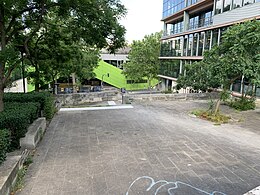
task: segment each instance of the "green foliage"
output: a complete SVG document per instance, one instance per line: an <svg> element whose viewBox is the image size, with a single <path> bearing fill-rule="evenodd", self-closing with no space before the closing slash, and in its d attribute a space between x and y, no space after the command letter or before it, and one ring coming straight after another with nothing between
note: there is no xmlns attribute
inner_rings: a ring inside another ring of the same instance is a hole
<svg viewBox="0 0 260 195"><path fill-rule="evenodd" d="M18 172L17 174L17 178L14 186L12 189L12 191L13 193L11 194L16 194L14 193L20 190L24 187L24 178L27 172L28 167L23 166Z"/></svg>
<svg viewBox="0 0 260 195"><path fill-rule="evenodd" d="M236 109L236 110L243 111L250 110L254 110L256 108L256 104L254 99L241 98L239 99L235 99L228 103L229 106Z"/></svg>
<svg viewBox="0 0 260 195"><path fill-rule="evenodd" d="M29 124L33 122L38 116L40 104L36 102L32 102L30 103L7 103L5 104L6 108L3 112L0 113L0 129L7 129L10 131L11 143L9 150L10 151L14 149L19 148L19 141L22 136L23 138L27 131Z"/></svg>
<svg viewBox="0 0 260 195"><path fill-rule="evenodd" d="M125 63L124 65L124 69L123 74L125 74L127 78L135 81L139 81L145 79L143 78L147 78L149 83L152 79L157 78L159 71L159 66L160 62L159 58L160 52L160 43L161 33L156 33L149 35L145 36L143 40L139 41L134 41L132 45L131 46L131 50L129 54L129 62Z"/></svg>
<svg viewBox="0 0 260 195"><path fill-rule="evenodd" d="M90 49L97 50L102 48L106 48L112 52L125 45L124 33L125 35L125 28L119 23L119 19L125 15L126 11L125 7L117 0L78 0L74 1L68 0L48 0L44 1L34 0L2 0L0 3L0 43L1 47L0 56L0 113L3 109L3 103L2 98L5 88L12 73L21 64L21 52L25 53L24 58L32 64L35 68L35 74L30 76L35 78L36 90L51 79L53 82L60 72L66 70L72 64L80 64L80 68L84 69L84 77L89 74L85 73L92 70L89 66L98 64L86 63L89 62L88 53ZM83 49L88 46L88 50ZM99 57L96 54L95 58Z"/></svg>
<svg viewBox="0 0 260 195"><path fill-rule="evenodd" d="M259 56L260 46L260 21L254 20L232 26L225 32L222 38L220 46L214 46L211 50L204 52L204 59L200 62L195 63L187 66L186 75L182 76L178 81L181 87L185 87L187 86L204 91L210 88L214 88L221 87L221 85L224 90L228 90L230 86L235 80L241 78L243 74L250 82L250 84L258 84L260 80L260 60Z"/></svg>
<svg viewBox="0 0 260 195"><path fill-rule="evenodd" d="M232 26L225 32L221 40L221 44L212 48L211 50L204 52L204 59L200 62L194 63L186 67L186 74L182 76L178 79L178 88L192 87L196 90L206 91L210 88L222 88L223 92L220 94L220 98L215 107L215 114L219 111L220 100L225 100L230 96L227 93L232 83L243 76L248 80L250 85L254 85L259 86L260 82L260 58L259 54L260 48L260 21L254 20ZM242 97L244 98L246 94L243 92Z"/></svg>
<svg viewBox="0 0 260 195"><path fill-rule="evenodd" d="M215 114L210 111L200 110L195 110L191 112L193 114L202 119L208 120L212 122L216 122L214 123L219 124L228 123L228 121L229 121L231 117L229 116L224 115L219 113Z"/></svg>
<svg viewBox="0 0 260 195"><path fill-rule="evenodd" d="M22 167L18 172L17 174L17 178L15 184L12 189L11 191L12 191L11 195L15 194L17 191L21 190L24 186L24 178L27 172L29 165L33 163L33 155L29 155L25 160Z"/></svg>
<svg viewBox="0 0 260 195"><path fill-rule="evenodd" d="M26 94L20 93L5 93L4 96L4 102L18 102L23 103L34 102L38 102L40 105L40 110L44 111L43 112L43 114L46 118L48 120L52 119L53 116L55 112L54 102L54 98L50 93L46 92L32 92L30 93L24 93Z"/></svg>
<svg viewBox="0 0 260 195"><path fill-rule="evenodd" d="M10 134L9 130L5 129L0 129L0 166L1 164L4 160L5 160L7 151L8 151L8 149L10 146Z"/></svg>

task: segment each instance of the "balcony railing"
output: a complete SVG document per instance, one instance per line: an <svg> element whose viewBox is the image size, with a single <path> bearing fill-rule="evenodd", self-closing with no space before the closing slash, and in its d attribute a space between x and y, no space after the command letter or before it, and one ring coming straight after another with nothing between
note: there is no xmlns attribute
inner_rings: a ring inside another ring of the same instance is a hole
<svg viewBox="0 0 260 195"><path fill-rule="evenodd" d="M213 20L212 17L208 17L192 22L189 23L189 28L187 29L191 30L196 29L201 27L205 27L209 26L213 24Z"/></svg>

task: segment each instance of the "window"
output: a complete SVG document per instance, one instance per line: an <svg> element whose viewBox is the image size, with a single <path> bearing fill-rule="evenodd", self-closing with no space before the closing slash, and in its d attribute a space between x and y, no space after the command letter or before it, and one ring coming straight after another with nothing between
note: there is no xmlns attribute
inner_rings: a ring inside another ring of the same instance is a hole
<svg viewBox="0 0 260 195"><path fill-rule="evenodd" d="M197 51L198 37L198 33L195 33L193 39L193 45L192 56L196 56L197 55Z"/></svg>
<svg viewBox="0 0 260 195"><path fill-rule="evenodd" d="M213 47L218 44L218 35L219 29L214 29L213 32L212 40L211 45Z"/></svg>
<svg viewBox="0 0 260 195"><path fill-rule="evenodd" d="M192 52L192 48L193 38L193 34L190 34L188 37L188 45L187 52L187 56L191 56Z"/></svg>
<svg viewBox="0 0 260 195"><path fill-rule="evenodd" d="M199 35L199 45L198 52L198 56L202 56L204 41L204 37L205 33L203 32L202 31Z"/></svg>
<svg viewBox="0 0 260 195"><path fill-rule="evenodd" d="M254 3L254 0L244 0L244 6L250 4Z"/></svg>
<svg viewBox="0 0 260 195"><path fill-rule="evenodd" d="M222 29L221 27L220 33L219 37L220 35L220 44L222 41L222 37L224 33L227 29L227 27L223 27Z"/></svg>
<svg viewBox="0 0 260 195"><path fill-rule="evenodd" d="M204 50L209 50L210 46L211 35L211 31L206 31L205 36Z"/></svg>
<svg viewBox="0 0 260 195"><path fill-rule="evenodd" d="M187 46L188 42L188 38L187 34L184 38L183 52L183 56L187 56Z"/></svg>
<svg viewBox="0 0 260 195"><path fill-rule="evenodd" d="M233 0L233 9L235 9L241 7L242 7L242 0Z"/></svg>
<svg viewBox="0 0 260 195"><path fill-rule="evenodd" d="M215 15L220 14L222 11L222 0L216 0L215 9Z"/></svg>
<svg viewBox="0 0 260 195"><path fill-rule="evenodd" d="M224 0L224 5L223 12L228 11L231 9L231 0Z"/></svg>

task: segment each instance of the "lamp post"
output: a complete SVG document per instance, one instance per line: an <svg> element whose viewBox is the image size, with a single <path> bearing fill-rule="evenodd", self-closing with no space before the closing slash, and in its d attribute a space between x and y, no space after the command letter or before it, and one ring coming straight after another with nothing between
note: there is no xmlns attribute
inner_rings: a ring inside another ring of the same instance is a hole
<svg viewBox="0 0 260 195"><path fill-rule="evenodd" d="M103 89L103 82L104 76L105 76L109 77L109 73L104 74L102 76L101 85L101 89Z"/></svg>

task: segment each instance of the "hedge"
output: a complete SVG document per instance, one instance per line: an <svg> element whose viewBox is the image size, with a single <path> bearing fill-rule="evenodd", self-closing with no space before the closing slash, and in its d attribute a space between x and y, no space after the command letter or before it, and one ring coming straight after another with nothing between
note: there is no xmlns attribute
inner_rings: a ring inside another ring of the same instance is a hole
<svg viewBox="0 0 260 195"><path fill-rule="evenodd" d="M9 130L5 129L0 129L0 166L4 160L5 160L7 151L8 151L8 149L10 146L10 134Z"/></svg>
<svg viewBox="0 0 260 195"><path fill-rule="evenodd" d="M11 102L13 103L8 102L10 103L5 103L5 109L4 111L0 113L0 129L7 129L11 132L10 133L11 144L7 151L11 151L20 147L20 145L19 141L21 137L24 137L27 131L28 126L39 116L40 104L36 102L26 103L19 103Z"/></svg>
<svg viewBox="0 0 260 195"><path fill-rule="evenodd" d="M33 92L29 93L5 93L4 96L4 102L19 102L23 103L28 102L36 102L40 103L40 108L43 112L43 114L46 118L48 120L52 119L53 116L55 112L54 102L54 98L53 97L50 93L46 92Z"/></svg>

